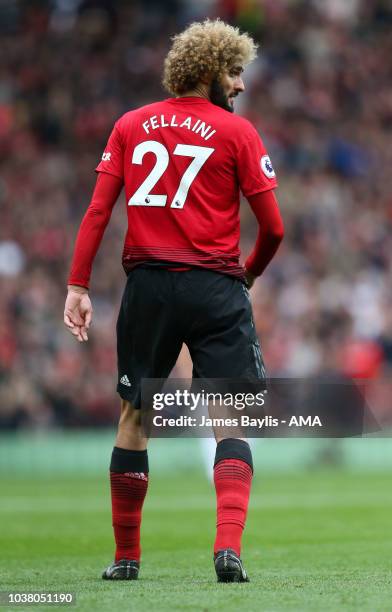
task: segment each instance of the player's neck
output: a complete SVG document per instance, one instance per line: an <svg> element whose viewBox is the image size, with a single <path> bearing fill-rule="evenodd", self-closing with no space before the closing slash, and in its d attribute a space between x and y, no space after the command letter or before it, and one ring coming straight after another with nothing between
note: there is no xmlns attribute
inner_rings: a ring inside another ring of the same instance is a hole
<svg viewBox="0 0 392 612"><path fill-rule="evenodd" d="M201 83L197 85L192 89L184 93L181 97L199 97L207 99L209 99L209 86L202 83Z"/></svg>

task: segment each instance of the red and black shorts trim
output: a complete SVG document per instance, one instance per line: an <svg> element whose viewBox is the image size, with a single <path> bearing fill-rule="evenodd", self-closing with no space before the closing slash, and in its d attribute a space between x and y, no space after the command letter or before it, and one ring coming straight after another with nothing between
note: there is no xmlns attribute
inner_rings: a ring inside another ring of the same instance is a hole
<svg viewBox="0 0 392 612"><path fill-rule="evenodd" d="M141 382L143 378L167 378L175 364L183 344L187 344L193 363L193 378L240 379L255 382L265 379L265 371L259 343L255 331L248 291L243 283L234 277L199 268L179 272L162 268L139 266L129 273L121 304L117 325L118 381L117 390L121 397L133 403L136 408L141 407Z"/></svg>

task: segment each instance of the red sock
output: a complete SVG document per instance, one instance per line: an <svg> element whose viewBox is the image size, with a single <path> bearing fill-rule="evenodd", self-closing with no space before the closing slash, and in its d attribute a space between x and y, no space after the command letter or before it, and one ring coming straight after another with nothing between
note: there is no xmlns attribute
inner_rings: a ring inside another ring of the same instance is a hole
<svg viewBox="0 0 392 612"><path fill-rule="evenodd" d="M246 519L249 498L252 478L252 470L250 466L242 460L236 459L223 459L215 465L214 472L214 479L217 501L217 530L214 548L214 553L227 548L232 548L239 556L241 551L241 539Z"/></svg>
<svg viewBox="0 0 392 612"><path fill-rule="evenodd" d="M148 474L141 472L132 472L122 473L110 472L112 503L112 510L113 526L116 545L115 562L124 559L140 561L141 548L140 547L140 529L142 513L142 508L148 485Z"/></svg>

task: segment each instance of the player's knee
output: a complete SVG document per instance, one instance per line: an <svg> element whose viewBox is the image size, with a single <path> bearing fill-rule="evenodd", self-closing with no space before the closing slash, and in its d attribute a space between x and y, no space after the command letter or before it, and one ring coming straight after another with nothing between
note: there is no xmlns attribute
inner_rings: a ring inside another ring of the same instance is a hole
<svg viewBox="0 0 392 612"><path fill-rule="evenodd" d="M128 412L135 411L135 409L132 403L129 401L122 398L121 397L120 403L121 401L121 411L126 411Z"/></svg>

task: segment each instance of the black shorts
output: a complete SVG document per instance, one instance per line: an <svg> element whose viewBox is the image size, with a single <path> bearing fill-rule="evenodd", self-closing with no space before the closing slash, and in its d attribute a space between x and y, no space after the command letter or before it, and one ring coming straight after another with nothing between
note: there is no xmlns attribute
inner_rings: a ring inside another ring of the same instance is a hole
<svg viewBox="0 0 392 612"><path fill-rule="evenodd" d="M214 378L239 379L256 382L265 379L265 371L260 348L254 325L248 290L240 280L230 276L204 269L194 269L187 271L173 271L162 268L138 267L129 273L121 304L117 325L118 381L117 390L122 398L131 402L138 409L141 404L141 382L143 378L167 378L175 364L184 342L188 347L193 364L193 377L207 379Z"/></svg>

